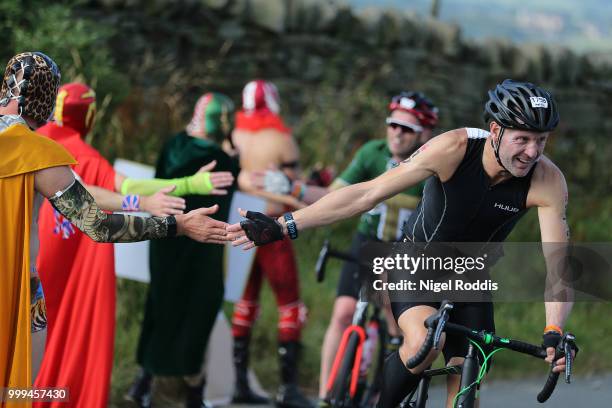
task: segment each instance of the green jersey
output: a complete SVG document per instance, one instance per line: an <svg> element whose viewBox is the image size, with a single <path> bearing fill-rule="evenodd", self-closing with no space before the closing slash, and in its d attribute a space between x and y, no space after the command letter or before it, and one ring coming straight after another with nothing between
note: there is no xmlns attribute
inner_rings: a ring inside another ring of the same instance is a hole
<svg viewBox="0 0 612 408"><path fill-rule="evenodd" d="M422 193L423 185L419 184L410 188L399 194L379 204L368 212L363 214L357 230L364 235L384 241L396 241L401 239L403 225L416 207ZM385 139L368 141L358 150L349 166L344 170L338 178L341 184L353 184L373 179L385 172L398 164L392 158Z"/></svg>

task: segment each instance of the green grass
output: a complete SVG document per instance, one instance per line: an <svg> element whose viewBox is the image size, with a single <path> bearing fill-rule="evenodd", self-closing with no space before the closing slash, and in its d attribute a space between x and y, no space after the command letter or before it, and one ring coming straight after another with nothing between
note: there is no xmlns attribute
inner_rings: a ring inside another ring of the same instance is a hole
<svg viewBox="0 0 612 408"><path fill-rule="evenodd" d="M321 246L325 238L330 237L335 248L348 248L355 222L349 221L333 227L304 232L296 243L296 250L300 270L302 298L309 310L308 321L303 333L304 350L300 370L301 385L315 396L318 385L320 347L330 316L335 295L335 289L341 262L330 260L327 270L327 279L322 283L315 283L314 265ZM118 285L117 327L115 359L112 387L114 406L121 406L120 399L136 372L135 353L147 285L121 280ZM612 370L612 349L602 346L602 339L612 331L612 322L609 318L612 308L611 303L576 303L566 327L576 334L581 351L574 370L579 374L608 371ZM252 366L266 390L274 391L279 381L276 351L277 327L277 309L273 294L265 284L261 296L262 313L254 329L252 351ZM495 305L497 333L504 336L536 343L541 342L541 332L544 325L544 308L542 303L503 303ZM544 379L548 367L541 361L508 351L501 351L495 355L494 367L488 376L492 378L511 378L533 376ZM536 213L532 212L517 228L511 239L524 241L538 241ZM599 239L604 238L598 233L610 229L609 211L600 211L598 221L591 217L583 224L573 226L576 230L594 229ZM226 303L224 310L229 318L232 306ZM575 214L582 219L583 214Z"/></svg>

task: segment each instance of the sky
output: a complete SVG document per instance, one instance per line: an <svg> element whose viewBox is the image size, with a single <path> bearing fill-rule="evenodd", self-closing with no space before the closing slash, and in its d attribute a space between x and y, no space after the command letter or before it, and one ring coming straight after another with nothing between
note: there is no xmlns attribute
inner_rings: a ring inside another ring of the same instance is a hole
<svg viewBox="0 0 612 408"><path fill-rule="evenodd" d="M579 52L602 51L612 51L612 4L607 0L539 0L530 2L514 0L440 0L440 19L460 25L464 37L478 40L490 37L498 37L507 38L519 43L541 43L565 46ZM432 0L343 0L357 9L370 8L390 8L410 12L425 16L430 14Z"/></svg>

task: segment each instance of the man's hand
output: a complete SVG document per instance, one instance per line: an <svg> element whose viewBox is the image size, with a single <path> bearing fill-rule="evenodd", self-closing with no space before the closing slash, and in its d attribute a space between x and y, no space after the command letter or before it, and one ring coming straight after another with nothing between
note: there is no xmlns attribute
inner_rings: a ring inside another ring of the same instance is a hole
<svg viewBox="0 0 612 408"><path fill-rule="evenodd" d="M228 239L226 229L227 223L208 217L217 212L219 208L218 204L207 208L205 207L190 211L186 214L182 214L175 217L177 222L177 235L184 235L199 242L208 243L225 244Z"/></svg>
<svg viewBox="0 0 612 408"><path fill-rule="evenodd" d="M543 341L542 345L546 348L547 356L545 360L549 364L553 362L555 355L555 351L557 346L561 340L562 336L557 332L548 332L543 335ZM563 356L556 360L554 364L553 372L561 373L565 370L566 362L565 356ZM575 350L572 350L572 359L575 358L576 353Z"/></svg>
<svg viewBox="0 0 612 408"><path fill-rule="evenodd" d="M249 172L244 171L249 174L248 175L248 179L250 183L250 187L257 190L261 190L265 191L265 180L267 171L247 171Z"/></svg>
<svg viewBox="0 0 612 408"><path fill-rule="evenodd" d="M141 210L148 212L153 215L163 217L165 216L182 214L186 207L184 198L170 196L168 194L175 190L176 186L167 186L150 196L140 196L141 204Z"/></svg>
<svg viewBox="0 0 612 408"><path fill-rule="evenodd" d="M248 219L227 227L228 239L232 241L232 246L237 246L244 245L242 250L247 250L257 246L264 245L268 243L284 239L284 227L275 219L258 212L247 211L239 209L240 215Z"/></svg>
<svg viewBox="0 0 612 408"><path fill-rule="evenodd" d="M216 160L214 160L209 163L201 167L196 174L208 172L210 173L210 181L214 189L209 193L212 195L226 195L228 191L223 188L230 187L234 181L234 177L231 172L210 172L217 164Z"/></svg>

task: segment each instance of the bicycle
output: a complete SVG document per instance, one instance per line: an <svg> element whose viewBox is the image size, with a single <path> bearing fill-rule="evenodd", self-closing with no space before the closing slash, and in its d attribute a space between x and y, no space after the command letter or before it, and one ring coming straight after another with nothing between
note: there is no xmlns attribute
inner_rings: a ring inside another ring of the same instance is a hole
<svg viewBox="0 0 612 408"><path fill-rule="evenodd" d="M471 340L464 362L460 365L449 366L441 369L425 370L418 386L404 401L403 406L411 408L425 408L428 396L427 392L431 378L442 375L461 374L460 389L452 406L459 408L473 408L476 398L476 389L486 372L488 361L493 354L502 349L507 349L542 359L547 357L546 351L542 346L496 336L495 334L484 331L476 331L460 325L449 322L449 313L453 307L453 303L446 301L442 301L439 310L423 322L428 330L423 344L418 352L406 364L407 368L414 368L423 362L433 347L437 351L442 332L461 334ZM566 383L570 384L573 363L572 350L577 354L579 350L575 342L575 336L570 333L565 333L557 347L554 360L565 356L566 361L565 376ZM551 396L558 382L559 373L552 373L553 364L551 364L551 370L543 388L537 396L537 401L543 403ZM484 357L483 366L479 368L479 363L476 355L475 346L479 348ZM481 346L492 346L497 348L485 356Z"/></svg>
<svg viewBox="0 0 612 408"><path fill-rule="evenodd" d="M385 355L384 343L387 336L387 330L381 315L381 308L374 304L372 313L368 314L370 303L364 300L364 289L362 286L351 324L344 332L326 386L327 392L326 399L332 407L343 407L364 408L373 407L376 402L382 381L382 371ZM320 252L315 268L318 282L322 282L325 277L326 262L330 258L335 258L360 265L362 267L370 267L350 254L332 249L330 243L326 240ZM368 376L375 351L375 367L372 378L369 382Z"/></svg>

